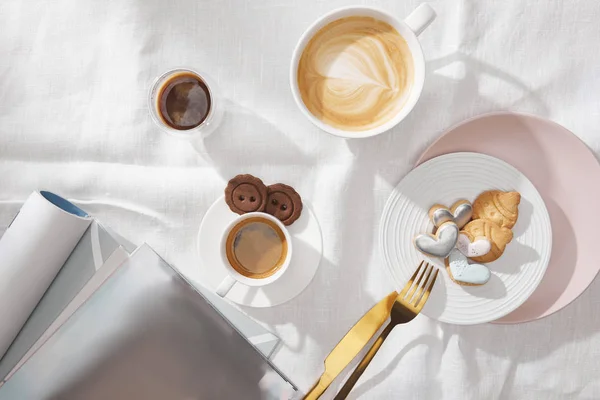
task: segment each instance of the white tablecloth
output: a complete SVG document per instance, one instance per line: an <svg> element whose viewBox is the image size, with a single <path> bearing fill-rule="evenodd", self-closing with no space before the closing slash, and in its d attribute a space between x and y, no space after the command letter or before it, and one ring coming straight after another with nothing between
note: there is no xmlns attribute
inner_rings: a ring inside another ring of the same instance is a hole
<svg viewBox="0 0 600 400"><path fill-rule="evenodd" d="M352 1L246 0L106 0L2 0L0 8L0 234L31 190L44 187L67 196L136 243L147 242L194 279L201 279L194 248L195 235L205 210L222 193L226 180L240 172L256 174L268 182L282 181L293 185L311 203L324 231L324 259L311 285L296 299L272 309L244 309L247 313L276 332L285 342L273 361L303 389L308 389L322 370L323 358L355 321L382 296L394 289L384 269L376 247L379 218L388 195L421 153L445 128L466 118L489 111L506 109L532 113L555 120L578 134L597 154L600 149L600 2L595 0L567 1L502 1L494 0L432 1L439 17L421 37L427 61L427 77L422 98L409 118L388 134L362 141L345 141L320 132L296 109L288 85L289 59L301 32L320 15ZM574 304L542 321L515 326L452 327L422 317L394 331L355 389L352 399L600 399L600 283L598 279ZM152 78L170 67L183 65L199 68L216 78L228 103L223 128L205 142L205 154L157 130L147 112L147 91ZM419 1L363 0L401 16L407 16Z"/></svg>

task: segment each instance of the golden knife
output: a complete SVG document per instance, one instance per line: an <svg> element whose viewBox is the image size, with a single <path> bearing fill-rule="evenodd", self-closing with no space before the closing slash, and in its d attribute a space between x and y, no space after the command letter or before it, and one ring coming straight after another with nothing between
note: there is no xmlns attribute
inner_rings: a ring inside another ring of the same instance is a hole
<svg viewBox="0 0 600 400"><path fill-rule="evenodd" d="M376 333L388 318L398 293L394 291L384 298L367 312L348 332L340 341L325 359L325 371L304 398L304 400L311 400L318 399L327 389L333 381L356 356Z"/></svg>

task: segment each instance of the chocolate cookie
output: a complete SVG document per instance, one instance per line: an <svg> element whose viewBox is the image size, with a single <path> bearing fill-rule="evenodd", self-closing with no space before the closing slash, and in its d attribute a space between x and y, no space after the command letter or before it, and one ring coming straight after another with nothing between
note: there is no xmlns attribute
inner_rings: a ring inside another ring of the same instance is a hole
<svg viewBox="0 0 600 400"><path fill-rule="evenodd" d="M231 210L239 215L251 212L263 212L267 203L267 199L268 191L261 179L248 174L243 175L239 175L230 180L225 190L225 200Z"/></svg>
<svg viewBox="0 0 600 400"><path fill-rule="evenodd" d="M265 212L274 216L282 222L286 226L290 225L300 217L303 206L300 195L291 187L284 184L280 183L268 186L268 198Z"/></svg>

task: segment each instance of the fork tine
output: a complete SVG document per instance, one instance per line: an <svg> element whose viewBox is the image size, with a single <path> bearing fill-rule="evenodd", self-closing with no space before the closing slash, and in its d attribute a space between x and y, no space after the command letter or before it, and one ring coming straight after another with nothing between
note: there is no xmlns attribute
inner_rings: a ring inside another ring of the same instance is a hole
<svg viewBox="0 0 600 400"><path fill-rule="evenodd" d="M405 298L404 297L412 285L420 270L422 266L425 261L423 260L422 260L419 266L410 279L406 284L400 294L401 298Z"/></svg>
<svg viewBox="0 0 600 400"><path fill-rule="evenodd" d="M439 269L435 268L436 270L432 278L428 287L420 300L415 304L415 308L417 309L417 312L420 312L423 307L428 299L435 283L439 272Z"/></svg>
<svg viewBox="0 0 600 400"><path fill-rule="evenodd" d="M406 301L410 303L411 298L412 299L415 292L419 287L421 284L421 282L427 271L428 263L425 263L425 267L423 268L418 280L417 281L413 286L406 297Z"/></svg>
<svg viewBox="0 0 600 400"><path fill-rule="evenodd" d="M417 304L421 297L429 279L430 278L434 268L433 264L427 263L423 274L421 278L426 277L422 281L422 285L420 279L416 288L417 290L413 297L408 298L409 303L413 306Z"/></svg>

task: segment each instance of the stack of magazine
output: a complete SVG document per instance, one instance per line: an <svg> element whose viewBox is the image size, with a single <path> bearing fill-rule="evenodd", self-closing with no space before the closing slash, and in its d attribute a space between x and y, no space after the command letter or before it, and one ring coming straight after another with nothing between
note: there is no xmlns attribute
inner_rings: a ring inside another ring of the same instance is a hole
<svg viewBox="0 0 600 400"><path fill-rule="evenodd" d="M190 282L146 245L136 247L69 202L49 192L33 192L0 241L0 399L292 399L300 396L294 387L268 360L278 343L278 338L202 286Z"/></svg>

